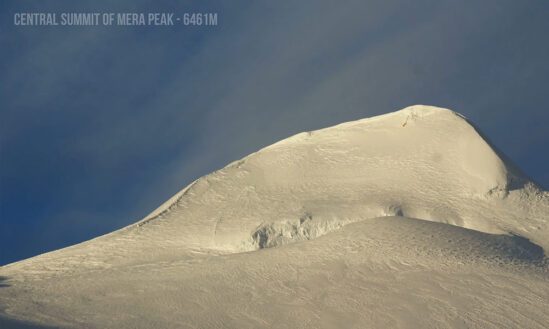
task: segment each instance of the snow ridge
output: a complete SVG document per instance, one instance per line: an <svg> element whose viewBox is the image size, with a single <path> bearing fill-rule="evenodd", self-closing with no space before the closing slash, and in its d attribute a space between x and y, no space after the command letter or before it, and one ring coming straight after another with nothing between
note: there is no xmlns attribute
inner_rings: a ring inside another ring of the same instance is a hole
<svg viewBox="0 0 549 329"><path fill-rule="evenodd" d="M528 237L539 243L547 227L545 210L547 197L534 183L530 181L462 115L450 110L429 106L415 105L396 112L346 123L310 132L301 133L275 143L194 182L146 219L137 224L142 225L152 219L161 218L172 223L165 226L185 226L196 217L198 222L189 225L197 228L204 237L192 244L202 247L234 252L279 244L283 241L308 240L349 223L370 218L396 215L446 223L487 233L512 234ZM528 203L530 199L542 206L536 211L524 214L514 209L519 198ZM327 212L321 200L329 200L332 210ZM304 213L315 216L315 221L307 220L302 222ZM489 212L498 204L497 218ZM210 210L197 209L207 202ZM213 229L213 235L207 228L210 224ZM526 220L534 230L524 225Z"/></svg>

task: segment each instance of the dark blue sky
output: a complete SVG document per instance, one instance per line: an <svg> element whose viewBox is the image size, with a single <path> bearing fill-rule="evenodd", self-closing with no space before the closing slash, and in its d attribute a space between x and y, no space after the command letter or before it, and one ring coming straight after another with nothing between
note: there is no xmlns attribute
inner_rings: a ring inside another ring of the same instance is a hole
<svg viewBox="0 0 549 329"><path fill-rule="evenodd" d="M548 156L549 123L549 41L549 3L544 1L351 1L343 5L334 1L234 1L155 1L119 2L25 1L1 3L0 69L0 264L4 264L88 239L135 222L194 179L291 134L400 109L418 103L451 108L468 116L492 141L543 187L549 186ZM218 27L28 27L12 25L14 12L111 12L217 12Z"/></svg>

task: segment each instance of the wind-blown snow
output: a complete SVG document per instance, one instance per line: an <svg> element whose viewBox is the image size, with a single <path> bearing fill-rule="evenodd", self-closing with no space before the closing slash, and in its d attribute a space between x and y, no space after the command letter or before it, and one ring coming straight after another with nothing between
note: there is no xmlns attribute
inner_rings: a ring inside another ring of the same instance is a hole
<svg viewBox="0 0 549 329"><path fill-rule="evenodd" d="M422 327L543 328L549 324L549 284L545 252L549 251L549 194L531 182L499 152L462 116L449 110L426 106L414 106L389 114L295 135L250 155L192 183L138 223L87 242L0 268L0 275L6 277L9 287L0 288L0 309L12 317L72 327L135 327L259 328Z"/></svg>

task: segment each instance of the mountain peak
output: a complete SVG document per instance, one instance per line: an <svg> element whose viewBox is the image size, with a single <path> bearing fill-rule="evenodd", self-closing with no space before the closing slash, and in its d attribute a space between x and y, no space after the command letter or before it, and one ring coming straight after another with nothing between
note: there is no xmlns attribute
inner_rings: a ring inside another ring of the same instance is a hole
<svg viewBox="0 0 549 329"><path fill-rule="evenodd" d="M192 228L193 233L186 238L193 246L235 251L253 249L268 243L271 232L283 239L308 239L351 222L372 218L395 215L446 223L489 233L524 233L515 224L524 220L524 214L516 211L516 200L523 197L524 192L512 193L529 183L491 145L463 115L450 110L431 106L415 105L392 113L340 124L332 127L298 134L266 147L209 175L195 181L138 224L141 226L152 221L161 220L168 227L181 226ZM496 215L489 213L479 213L478 208L488 209L497 203L507 210Z"/></svg>
<svg viewBox="0 0 549 329"><path fill-rule="evenodd" d="M115 264L138 263L145 254L158 260L173 256L172 251L180 250L183 256L191 252L233 253L277 246L303 240L310 240L354 223L395 216L448 224L488 234L509 234L524 237L548 250L549 196L532 185L505 160L464 116L450 110L430 106L416 105L395 112L296 135L275 143L196 180L136 224L84 243L12 265L10 269L23 274L28 267L31 273L35 262L53 268L71 258L81 258L100 250L95 260L87 263L93 268ZM124 250L124 259L118 257L118 250Z"/></svg>

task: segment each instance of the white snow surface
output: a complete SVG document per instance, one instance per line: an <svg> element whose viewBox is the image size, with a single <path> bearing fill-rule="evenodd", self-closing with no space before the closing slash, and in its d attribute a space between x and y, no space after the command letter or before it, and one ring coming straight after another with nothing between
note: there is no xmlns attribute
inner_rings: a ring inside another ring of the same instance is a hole
<svg viewBox="0 0 549 329"><path fill-rule="evenodd" d="M536 186L491 145L465 117L450 110L418 104L396 112L291 136L195 181L141 221L117 231L83 243L0 267L0 281L0 326L17 326L8 318L53 327L76 328L549 328L549 266L545 255L549 249L549 193Z"/></svg>

